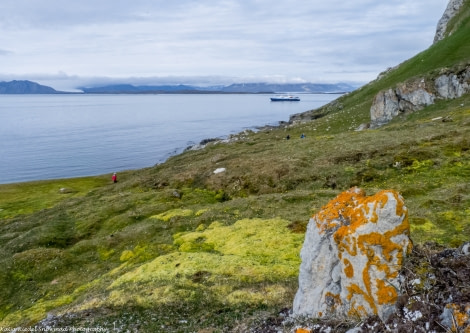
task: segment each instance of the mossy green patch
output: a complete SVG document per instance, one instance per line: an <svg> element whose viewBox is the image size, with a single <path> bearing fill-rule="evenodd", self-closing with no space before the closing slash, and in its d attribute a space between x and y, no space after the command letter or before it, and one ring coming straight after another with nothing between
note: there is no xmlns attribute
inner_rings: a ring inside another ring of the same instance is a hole
<svg viewBox="0 0 470 333"><path fill-rule="evenodd" d="M108 288L110 296L107 302L117 305L131 301L139 305L180 301L182 297L189 300L202 292L220 301L258 303L283 298L287 293L282 284L297 276L300 262L299 254L304 235L290 232L288 228L289 222L282 219L243 219L230 226L214 223L208 229L175 235L175 245L179 246L179 251L159 257L117 278ZM258 288L252 286L245 290L243 286L262 282L266 285ZM211 251L206 251L201 244L205 244ZM140 292L144 290L152 292Z"/></svg>
<svg viewBox="0 0 470 333"><path fill-rule="evenodd" d="M19 311L12 313L6 317L1 321L2 325L13 325L21 327L30 327L46 316L47 312L53 309L69 304L73 301L73 296L69 295L65 295L56 298L52 300L40 300L36 302L30 307L24 310Z"/></svg>
<svg viewBox="0 0 470 333"><path fill-rule="evenodd" d="M167 211L164 212L157 215L152 216L151 218L158 219L167 222L176 217L188 217L193 215L193 211L190 209L181 209L177 208L179 209L174 209Z"/></svg>
<svg viewBox="0 0 470 333"><path fill-rule="evenodd" d="M113 249L109 249L101 247L99 248L98 249L98 253L101 260L108 260L115 252L115 250Z"/></svg>
<svg viewBox="0 0 470 333"><path fill-rule="evenodd" d="M36 211L50 207L65 199L75 196L81 196L85 195L94 189L103 186L109 181L101 175L100 177L91 177L44 181L40 181L24 183L10 184L4 184L0 185L0 218L6 218L22 214L29 214Z"/></svg>

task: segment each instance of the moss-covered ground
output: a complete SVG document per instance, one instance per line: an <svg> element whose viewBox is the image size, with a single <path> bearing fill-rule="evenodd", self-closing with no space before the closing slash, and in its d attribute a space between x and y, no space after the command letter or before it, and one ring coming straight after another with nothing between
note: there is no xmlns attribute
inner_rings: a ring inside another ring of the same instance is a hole
<svg viewBox="0 0 470 333"><path fill-rule="evenodd" d="M118 183L112 184L108 176L0 185L0 327L32 326L50 314L62 324L146 332L227 332L263 314L291 307L296 290L300 251L308 218L339 193L353 186L360 186L370 195L381 189L395 189L401 193L409 210L412 240L417 244L433 240L445 246L457 246L470 238L470 95L449 101L441 101L421 111L399 117L378 130L353 131L358 125L368 121L368 112L374 94L379 90L402 80L406 71L398 69L377 82L341 97L330 106L317 111L322 116L312 121L255 132L240 133L227 142L211 142L204 149L184 152L153 168L121 172ZM422 72L428 73L440 61L434 46L427 57L412 59L410 63L419 62ZM462 41L469 35L456 32L449 41L461 53L470 45ZM461 58L446 57L446 66L458 66ZM468 18L463 17L457 24L468 25ZM225 168L225 172L214 174L216 168Z"/></svg>

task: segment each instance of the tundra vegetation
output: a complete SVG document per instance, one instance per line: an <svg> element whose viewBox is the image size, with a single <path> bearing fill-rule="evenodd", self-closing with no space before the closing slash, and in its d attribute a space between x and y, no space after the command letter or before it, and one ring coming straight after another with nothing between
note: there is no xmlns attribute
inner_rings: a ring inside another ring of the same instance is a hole
<svg viewBox="0 0 470 333"><path fill-rule="evenodd" d="M354 131L358 126L369 121L369 110L375 93L413 77L435 78L443 68L458 70L470 66L469 5L466 1L461 12L449 25L454 31L450 36L356 91L342 96L322 108L308 112L314 120L288 124L255 132L249 131L232 136L228 142L209 142L204 149L187 151L153 167L121 172L119 183L111 184L110 175L80 178L0 185L0 327L33 326L48 317L60 324L148 332L217 332L240 331L271 315L291 307L298 284L299 255L308 219L337 194L357 185L370 194L386 188L397 190L404 198L409 211L412 241L417 245L434 242L440 246L457 247L470 238L470 98L468 94L453 100L440 100L423 110L400 116L377 130ZM225 168L225 172L213 173L216 168ZM307 134L305 139L298 139L301 133ZM292 140L284 140L288 133Z"/></svg>

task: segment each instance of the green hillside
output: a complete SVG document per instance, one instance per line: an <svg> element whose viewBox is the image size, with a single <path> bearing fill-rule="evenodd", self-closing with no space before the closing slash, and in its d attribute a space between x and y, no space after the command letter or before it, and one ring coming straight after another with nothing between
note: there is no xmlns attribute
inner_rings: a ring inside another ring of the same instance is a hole
<svg viewBox="0 0 470 333"><path fill-rule="evenodd" d="M413 77L434 78L442 68L458 69L470 65L470 5L467 0L461 13L449 25L449 36L371 83L311 113L317 118L305 123L236 135L228 142L213 142L201 150L185 152L156 167L119 173L119 183L111 184L109 175L94 177L4 185L0 187L0 327L33 326L49 315L48 324L61 326L94 327L145 332L217 332L244 331L244 326L291 306L296 291L300 249L309 217L340 192L354 186L361 186L369 195L381 189L394 189L401 192L409 209L412 237L415 244L432 241L455 248L470 238L470 94L454 100L441 101L420 111L395 118L390 124L375 130L355 131L356 126L369 121L369 109L376 93ZM225 168L225 172L213 173L217 168ZM447 117L447 121L433 120L438 117Z"/></svg>

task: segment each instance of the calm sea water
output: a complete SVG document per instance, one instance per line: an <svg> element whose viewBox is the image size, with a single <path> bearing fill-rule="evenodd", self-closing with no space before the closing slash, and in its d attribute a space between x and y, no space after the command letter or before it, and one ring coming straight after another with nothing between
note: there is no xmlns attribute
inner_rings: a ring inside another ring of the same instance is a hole
<svg viewBox="0 0 470 333"><path fill-rule="evenodd" d="M270 102L269 95L236 95L0 95L0 183L5 183L95 175L151 166L164 161L169 157L206 138L221 138L244 130L266 125L277 125L279 121L288 120L290 115L319 107L338 97L334 95L301 94L301 102Z"/></svg>

